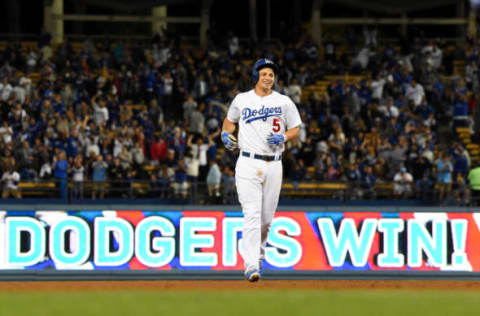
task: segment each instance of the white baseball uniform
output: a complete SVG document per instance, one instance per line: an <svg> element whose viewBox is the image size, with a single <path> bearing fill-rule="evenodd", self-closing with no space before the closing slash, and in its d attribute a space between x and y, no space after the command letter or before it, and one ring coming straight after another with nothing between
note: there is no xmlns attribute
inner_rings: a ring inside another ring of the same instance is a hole
<svg viewBox="0 0 480 316"><path fill-rule="evenodd" d="M246 271L258 270L260 263L264 258L268 233L277 207L282 183L283 170L281 160L281 155L284 150L284 144L278 145L271 145L267 143L268 136L272 133L283 133L302 124L298 110L289 97L273 91L269 95L262 97L256 94L253 89L247 92L238 94L230 105L227 116L228 120L239 124L238 141L240 155L237 161L235 172L237 190L244 216L243 239L243 255Z"/></svg>

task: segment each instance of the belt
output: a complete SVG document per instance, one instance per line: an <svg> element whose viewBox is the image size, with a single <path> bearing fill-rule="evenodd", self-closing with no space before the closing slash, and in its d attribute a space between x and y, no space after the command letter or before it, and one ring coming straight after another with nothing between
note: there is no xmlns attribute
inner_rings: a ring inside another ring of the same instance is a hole
<svg viewBox="0 0 480 316"><path fill-rule="evenodd" d="M242 156L260 160L267 161L267 162L272 161L281 160L283 156L279 155L274 155L272 156L268 155L252 154L248 152L242 151Z"/></svg>

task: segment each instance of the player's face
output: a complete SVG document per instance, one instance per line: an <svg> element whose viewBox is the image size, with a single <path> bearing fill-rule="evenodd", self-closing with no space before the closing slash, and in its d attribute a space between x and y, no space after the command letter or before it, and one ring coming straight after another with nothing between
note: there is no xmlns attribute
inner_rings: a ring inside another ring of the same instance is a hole
<svg viewBox="0 0 480 316"><path fill-rule="evenodd" d="M274 83L275 75L272 69L270 68L264 68L259 71L259 79L256 86L264 90L271 90Z"/></svg>

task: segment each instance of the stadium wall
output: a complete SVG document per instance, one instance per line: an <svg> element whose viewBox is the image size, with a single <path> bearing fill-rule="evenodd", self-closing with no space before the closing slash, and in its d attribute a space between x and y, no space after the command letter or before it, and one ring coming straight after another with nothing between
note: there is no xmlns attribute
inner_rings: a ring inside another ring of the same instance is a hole
<svg viewBox="0 0 480 316"><path fill-rule="evenodd" d="M42 280L183 279L242 279L243 262L241 256L242 246L241 238L242 214L238 207L224 206L160 205L141 205L140 209L120 204L60 205L3 204L0 213L0 280ZM263 266L265 279L480 279L480 213L478 208L451 208L386 206L382 207L302 206L283 206L277 213L272 226Z"/></svg>

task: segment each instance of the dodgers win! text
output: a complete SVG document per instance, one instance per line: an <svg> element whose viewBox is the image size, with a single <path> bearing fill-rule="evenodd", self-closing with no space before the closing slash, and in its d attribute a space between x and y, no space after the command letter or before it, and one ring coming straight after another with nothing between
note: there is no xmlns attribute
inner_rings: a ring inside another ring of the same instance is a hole
<svg viewBox="0 0 480 316"><path fill-rule="evenodd" d="M106 269L188 269L243 270L241 233L243 220L239 212L169 212L115 211L81 212L45 211L41 212L30 212L29 216L19 216L12 212L2 212L0 219L0 269L81 269L85 270ZM271 227L265 255L264 268L276 270L440 270L475 271L480 270L479 246L480 236L478 213L398 213L393 217L384 213L369 214L353 213L278 212Z"/></svg>

